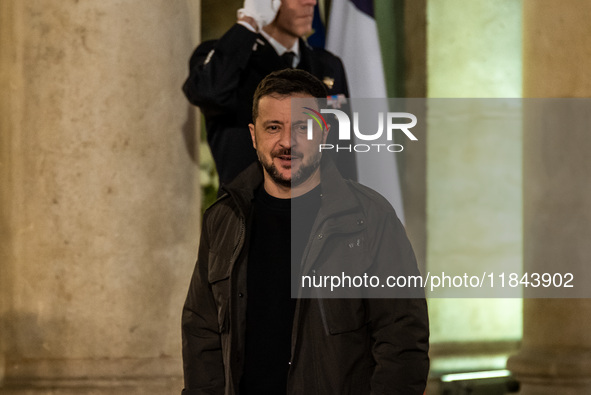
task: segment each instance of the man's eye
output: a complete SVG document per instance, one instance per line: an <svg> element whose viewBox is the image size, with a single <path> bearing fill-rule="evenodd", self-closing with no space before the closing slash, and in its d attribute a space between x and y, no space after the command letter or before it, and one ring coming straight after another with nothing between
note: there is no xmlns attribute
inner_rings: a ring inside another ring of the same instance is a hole
<svg viewBox="0 0 591 395"><path fill-rule="evenodd" d="M294 132L300 134L306 134L307 132L307 126L305 125L298 125L293 128Z"/></svg>
<svg viewBox="0 0 591 395"><path fill-rule="evenodd" d="M274 133L279 131L280 129L278 125L271 125L267 127L267 131L270 133Z"/></svg>

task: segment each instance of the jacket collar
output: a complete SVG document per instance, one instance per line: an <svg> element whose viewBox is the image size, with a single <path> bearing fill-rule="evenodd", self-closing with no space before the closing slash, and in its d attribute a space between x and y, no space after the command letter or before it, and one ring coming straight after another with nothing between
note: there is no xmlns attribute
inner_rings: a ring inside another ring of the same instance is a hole
<svg viewBox="0 0 591 395"><path fill-rule="evenodd" d="M244 170L234 179L228 185L222 185L221 189L229 195L236 203L243 215L246 217L250 210L255 191L263 182L263 171L259 162L254 162Z"/></svg>
<svg viewBox="0 0 591 395"><path fill-rule="evenodd" d="M321 183L322 203L320 213L322 217L327 218L339 213L349 211L354 209L359 205L347 182L341 175L337 169L333 161L327 157L323 157L321 164ZM252 164L248 167L233 180L229 184L222 186L222 190L229 194L237 204L241 211L246 216L249 212L255 191L263 183L263 171L260 164L257 162Z"/></svg>
<svg viewBox="0 0 591 395"><path fill-rule="evenodd" d="M257 47L257 52L260 51L264 67L268 69L267 73L270 73L274 71L279 70L285 67L276 48L272 44L266 37L259 33L258 36L258 41L261 45ZM299 38L297 43L298 51L297 55L298 61L296 68L305 70L315 75L316 68L311 55L312 48L303 38Z"/></svg>
<svg viewBox="0 0 591 395"><path fill-rule="evenodd" d="M263 28L259 33L259 34L264 37L267 42L271 45L279 56L281 56L285 53L289 51L289 52L293 52L297 59L299 60L300 56L300 39L296 40L293 46L289 48L287 48L284 46L273 37L267 33Z"/></svg>
<svg viewBox="0 0 591 395"><path fill-rule="evenodd" d="M346 180L341 176L334 163L331 159L324 157L321 164L321 185L322 201L321 212L323 217L327 218L339 213L349 211L355 209L359 204L353 193L348 185Z"/></svg>

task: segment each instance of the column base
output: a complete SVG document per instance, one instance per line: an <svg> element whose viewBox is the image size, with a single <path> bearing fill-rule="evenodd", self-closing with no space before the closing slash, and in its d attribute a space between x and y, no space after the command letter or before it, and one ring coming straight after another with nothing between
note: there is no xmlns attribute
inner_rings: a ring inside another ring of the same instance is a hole
<svg viewBox="0 0 591 395"><path fill-rule="evenodd" d="M566 350L538 350L524 349L508 360L507 366L514 376L520 383L520 395L570 395L591 394L591 350L572 349Z"/></svg>
<svg viewBox="0 0 591 395"><path fill-rule="evenodd" d="M56 360L7 362L5 379L0 387L0 395L76 395L80 394L91 395L122 395L126 394L135 395L155 395L180 393L183 387L182 372L182 363L180 359L166 358L148 359Z"/></svg>

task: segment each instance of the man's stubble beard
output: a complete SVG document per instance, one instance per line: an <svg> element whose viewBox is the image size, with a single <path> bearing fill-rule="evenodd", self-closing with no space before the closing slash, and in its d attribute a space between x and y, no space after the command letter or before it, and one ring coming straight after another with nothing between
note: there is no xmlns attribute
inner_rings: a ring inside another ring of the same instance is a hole
<svg viewBox="0 0 591 395"><path fill-rule="evenodd" d="M276 184L286 187L294 187L299 185L308 179L316 170L320 165L321 157L321 153L316 153L311 163L306 165L302 164L299 168L296 173L291 175L291 179L287 179L282 176L273 162L273 157L280 155L291 155L291 149L286 149L279 153L271 154L271 159L268 163L257 151L257 155L261 164L267 173Z"/></svg>

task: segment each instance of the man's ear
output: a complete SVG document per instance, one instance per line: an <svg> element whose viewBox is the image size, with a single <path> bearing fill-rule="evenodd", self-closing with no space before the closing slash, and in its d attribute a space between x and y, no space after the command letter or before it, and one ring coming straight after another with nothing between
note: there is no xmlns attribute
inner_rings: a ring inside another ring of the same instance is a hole
<svg viewBox="0 0 591 395"><path fill-rule="evenodd" d="M331 125L329 124L327 124L327 126L325 130L323 130L322 142L323 144L326 143L327 137L330 130Z"/></svg>
<svg viewBox="0 0 591 395"><path fill-rule="evenodd" d="M253 146L256 150L257 147L256 146L255 127L253 123L249 124L249 128L253 144Z"/></svg>

